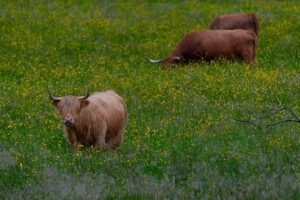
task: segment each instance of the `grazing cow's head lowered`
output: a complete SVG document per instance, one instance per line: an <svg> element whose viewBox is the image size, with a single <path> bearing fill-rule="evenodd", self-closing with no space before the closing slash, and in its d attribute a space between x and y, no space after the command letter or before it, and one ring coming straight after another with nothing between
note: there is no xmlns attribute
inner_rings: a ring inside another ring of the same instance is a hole
<svg viewBox="0 0 300 200"><path fill-rule="evenodd" d="M175 64L179 64L180 60L180 57L176 56L170 56L168 57L167 57L163 59L154 60L149 58L147 58L149 62L153 63L157 63L162 62L164 67L165 68L169 68L173 65Z"/></svg>
<svg viewBox="0 0 300 200"><path fill-rule="evenodd" d="M243 61L249 63L255 63L256 59L257 36L254 31L250 30L237 29L233 30L199 30L190 32L186 34L176 46L170 56L163 59L155 60L147 58L150 62L155 63L163 61L163 68L167 69L176 64L181 63L186 64L193 61L197 61L201 60L208 61L214 60L222 58L225 59L239 61Z"/></svg>
<svg viewBox="0 0 300 200"><path fill-rule="evenodd" d="M86 95L82 97L73 96L55 97L53 96L49 86L49 95L52 101L52 104L58 109L59 113L60 116L63 121L64 124L69 127L75 127L75 125L77 121L79 113L83 107L87 106L89 103L88 99L89 95L89 87L86 94Z"/></svg>

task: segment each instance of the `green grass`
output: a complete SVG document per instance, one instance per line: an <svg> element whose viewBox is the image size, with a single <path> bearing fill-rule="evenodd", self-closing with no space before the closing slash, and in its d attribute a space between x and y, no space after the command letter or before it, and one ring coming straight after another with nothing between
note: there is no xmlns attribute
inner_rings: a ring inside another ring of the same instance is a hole
<svg viewBox="0 0 300 200"><path fill-rule="evenodd" d="M251 126L229 118L246 119L262 125L280 120L283 114L261 120L255 118L253 112L261 118L261 110L281 105L291 107L300 117L300 81L294 75L300 75L300 4L296 1L273 1L98 1L16 1L0 1L0 199L194 199L298 199L300 189L300 123L286 123L268 128ZM126 99L129 114L124 145L115 151L89 149L74 151L69 149L63 134L61 122L48 97L47 84L51 85L54 95L83 95L88 83L92 82L92 91L114 90ZM160 58L169 54L183 35L191 30L207 28L212 18L217 15L234 12L255 12L259 16L261 29L257 57L258 63L254 66L223 61L208 63L193 63L187 66L179 66L171 70L162 70L161 65L148 63L144 57Z"/></svg>

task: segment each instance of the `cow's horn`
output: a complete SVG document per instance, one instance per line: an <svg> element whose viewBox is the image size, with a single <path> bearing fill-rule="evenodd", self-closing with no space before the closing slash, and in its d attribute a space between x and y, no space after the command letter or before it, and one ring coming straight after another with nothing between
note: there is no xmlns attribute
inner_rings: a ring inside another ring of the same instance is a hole
<svg viewBox="0 0 300 200"><path fill-rule="evenodd" d="M152 63L158 63L163 61L163 59L154 60L154 59L147 58L148 61Z"/></svg>
<svg viewBox="0 0 300 200"><path fill-rule="evenodd" d="M88 98L89 96L90 84L89 84L86 94L84 97L79 97L80 100L84 100Z"/></svg>
<svg viewBox="0 0 300 200"><path fill-rule="evenodd" d="M175 59L173 60L178 60L179 62L180 58L179 56L175 57L176 56L172 57Z"/></svg>
<svg viewBox="0 0 300 200"><path fill-rule="evenodd" d="M55 97L53 96L49 85L48 86L49 95L51 99L51 100L56 101L56 102L61 100L61 98L59 97Z"/></svg>

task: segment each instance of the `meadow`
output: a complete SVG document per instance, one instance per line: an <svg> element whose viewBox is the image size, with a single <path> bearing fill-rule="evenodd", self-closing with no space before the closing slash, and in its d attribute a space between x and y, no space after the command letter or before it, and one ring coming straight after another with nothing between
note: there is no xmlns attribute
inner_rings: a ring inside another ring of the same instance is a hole
<svg viewBox="0 0 300 200"><path fill-rule="evenodd" d="M288 111L275 113L271 109L290 107L300 118L300 3L296 1L234 1L218 1L170 1L166 0L148 1L30 1L12 1L0 0L0 199L300 199L300 123L289 122L267 127L266 125L294 116ZM63 136L62 123L49 99L47 86L50 85L55 96L82 95L91 81L91 92L112 89L125 98L130 118L126 127L124 144L116 150L101 150L90 148L71 150ZM161 65L147 62L146 57L157 59L169 55L182 36L189 31L207 28L214 16L234 12L255 12L260 20L260 34L256 66L237 62L217 61L209 63L201 62L176 67L170 70L162 70Z"/></svg>

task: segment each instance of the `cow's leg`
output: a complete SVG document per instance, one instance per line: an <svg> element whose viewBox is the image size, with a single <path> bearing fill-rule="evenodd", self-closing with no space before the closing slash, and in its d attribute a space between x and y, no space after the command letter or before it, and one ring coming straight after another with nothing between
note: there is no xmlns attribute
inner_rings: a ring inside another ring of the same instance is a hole
<svg viewBox="0 0 300 200"><path fill-rule="evenodd" d="M257 54L255 52L253 47L251 46L243 48L240 54L242 60L246 62L251 64L255 64L256 60L256 55L254 57L254 54Z"/></svg>
<svg viewBox="0 0 300 200"><path fill-rule="evenodd" d="M252 57L253 63L254 65L256 62L256 56L257 42L258 38L255 38L255 39L252 49L253 49L252 53Z"/></svg>
<svg viewBox="0 0 300 200"><path fill-rule="evenodd" d="M77 144L77 140L75 135L72 131L72 133L68 134L68 139L71 146L76 146Z"/></svg>
<svg viewBox="0 0 300 200"><path fill-rule="evenodd" d="M122 128L115 137L109 140L107 144L109 147L114 149L114 148L118 147L123 143L124 137L124 132L125 128Z"/></svg>
<svg viewBox="0 0 300 200"><path fill-rule="evenodd" d="M257 41L257 37L254 38L248 42L246 46L242 49L240 53L241 55L241 59L246 62L251 64L255 64L256 62L256 55Z"/></svg>
<svg viewBox="0 0 300 200"><path fill-rule="evenodd" d="M74 132L70 130L66 130L68 129L65 127L64 128L65 136L68 142L71 147L76 147L77 143L77 140Z"/></svg>
<svg viewBox="0 0 300 200"><path fill-rule="evenodd" d="M97 132L95 135L95 144L94 146L98 148L106 148L107 146L105 142L105 138L107 130L107 127L105 123Z"/></svg>

